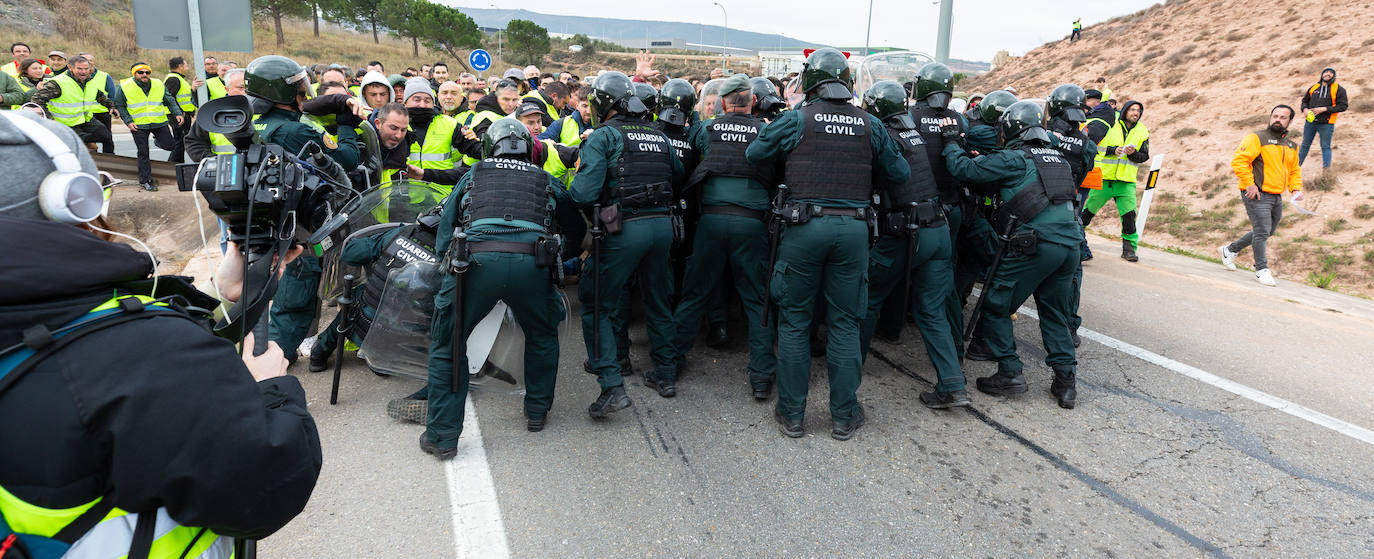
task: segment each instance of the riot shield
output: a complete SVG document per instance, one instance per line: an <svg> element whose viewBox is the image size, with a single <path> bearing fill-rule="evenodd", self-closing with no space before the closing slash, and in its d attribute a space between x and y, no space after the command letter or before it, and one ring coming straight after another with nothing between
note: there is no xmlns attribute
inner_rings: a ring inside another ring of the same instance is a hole
<svg viewBox="0 0 1374 559"><path fill-rule="evenodd" d="M358 134L358 145L360 153L360 162L359 167L363 170L362 175L366 179L366 184L355 184L355 188L361 189L365 187L370 188L378 182L383 162L380 150L380 142L375 127L369 122L365 120L356 127Z"/></svg>
<svg viewBox="0 0 1374 559"><path fill-rule="evenodd" d="M415 180L398 180L381 184L364 192L345 205L312 239L316 253L320 258L323 271L318 294L321 300L331 305L342 292L344 275L351 274L359 278L366 278L359 267L341 261L343 249L349 240L381 232L375 226L382 224L397 226L414 222L417 217L441 203L451 190L451 187Z"/></svg>
<svg viewBox="0 0 1374 559"><path fill-rule="evenodd" d="M699 95L696 109L700 118L703 122L720 115L723 111L720 96L720 86L726 81L722 78L718 78L707 81L703 86Z"/></svg>
<svg viewBox="0 0 1374 559"><path fill-rule="evenodd" d="M471 382L479 385L488 377L512 384L524 383L524 364L525 336L514 315L503 302L498 302L492 312L473 330L468 339L469 370L472 375ZM568 312L569 307L566 294L560 289L558 294L563 315L558 327L560 349L579 346L581 339L574 339L571 329Z"/></svg>
<svg viewBox="0 0 1374 559"><path fill-rule="evenodd" d="M893 80L903 84L914 80L917 73L923 66L934 61L932 57L920 52L912 51L894 51L872 54L866 57L859 63L855 79L855 91L861 94L866 91L876 82L884 80Z"/></svg>
<svg viewBox="0 0 1374 559"><path fill-rule="evenodd" d="M360 351L372 369L379 372L426 378L431 324L434 311L434 300L443 276L438 263L416 261L408 264L390 274L366 337L360 345Z"/></svg>

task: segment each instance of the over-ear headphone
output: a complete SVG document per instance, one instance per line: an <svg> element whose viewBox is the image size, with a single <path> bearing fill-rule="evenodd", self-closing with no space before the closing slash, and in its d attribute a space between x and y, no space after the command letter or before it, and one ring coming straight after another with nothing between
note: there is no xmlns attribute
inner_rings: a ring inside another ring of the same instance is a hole
<svg viewBox="0 0 1374 559"><path fill-rule="evenodd" d="M102 186L97 177L82 170L79 160L76 155L58 135L16 111L0 111L0 116L7 119L45 153L51 160L56 169L44 178L35 197L0 210L29 203L37 200L42 212L49 220L72 224L88 223L100 216L104 205Z"/></svg>

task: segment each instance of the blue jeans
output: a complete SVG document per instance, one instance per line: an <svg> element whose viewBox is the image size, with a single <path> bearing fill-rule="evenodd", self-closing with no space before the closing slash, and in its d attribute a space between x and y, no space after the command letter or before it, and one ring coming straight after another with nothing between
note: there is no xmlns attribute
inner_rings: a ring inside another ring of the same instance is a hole
<svg viewBox="0 0 1374 559"><path fill-rule="evenodd" d="M1299 164L1301 165L1305 159L1311 146L1314 136L1320 134L1320 147L1322 154L1323 164L1323 168L1331 167L1331 140L1334 129L1334 124L1328 123L1325 124L1308 122L1304 124L1303 138L1299 152Z"/></svg>

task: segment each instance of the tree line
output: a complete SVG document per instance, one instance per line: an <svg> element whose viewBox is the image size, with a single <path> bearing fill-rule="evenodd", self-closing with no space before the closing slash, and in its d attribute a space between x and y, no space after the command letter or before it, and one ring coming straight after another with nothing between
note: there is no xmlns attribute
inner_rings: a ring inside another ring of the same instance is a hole
<svg viewBox="0 0 1374 559"><path fill-rule="evenodd" d="M454 8L424 0L250 0L255 19L273 22L278 48L285 44L282 22L285 18L311 19L314 23L314 36L319 37L319 27L321 19L364 32L370 32L375 43L379 43L381 32L412 41L414 56L419 57L419 44L444 53L465 66L467 56L464 50L482 47L483 33L469 16ZM517 62L533 64L550 51L550 41L546 29L530 21L517 19L509 22L505 31L504 48L509 50Z"/></svg>

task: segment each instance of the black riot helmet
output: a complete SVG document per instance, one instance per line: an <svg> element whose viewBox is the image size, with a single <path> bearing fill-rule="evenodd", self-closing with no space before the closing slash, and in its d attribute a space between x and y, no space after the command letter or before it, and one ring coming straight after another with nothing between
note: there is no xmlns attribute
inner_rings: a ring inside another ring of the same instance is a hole
<svg viewBox="0 0 1374 559"><path fill-rule="evenodd" d="M803 91L807 96L830 100L849 101L852 97L853 77L846 58L839 50L829 47L818 49L809 56L804 63L800 78Z"/></svg>
<svg viewBox="0 0 1374 559"><path fill-rule="evenodd" d="M641 113L637 113L635 116L646 119L651 119L656 110L658 92L651 85L641 82L632 82L635 96L646 109Z"/></svg>
<svg viewBox="0 0 1374 559"><path fill-rule="evenodd" d="M1004 90L996 90L986 95L983 100L979 103L978 108L980 112L980 118L985 124L996 126L999 122L1000 117L1007 108L1018 101L1017 97L1013 94Z"/></svg>
<svg viewBox="0 0 1374 559"><path fill-rule="evenodd" d="M497 157L527 161L532 161L532 148L533 140L528 129L522 122L511 116L507 116L492 123L483 134L482 143L483 159Z"/></svg>
<svg viewBox="0 0 1374 559"><path fill-rule="evenodd" d="M863 108L869 113L878 118L890 127L901 130L910 130L915 128L915 123L908 111L906 103L907 99L906 89L899 83L893 80L882 80L877 82L866 91L863 96Z"/></svg>
<svg viewBox="0 0 1374 559"><path fill-rule="evenodd" d="M951 69L944 64L933 62L922 67L917 73L914 94L914 100L925 102L929 107L943 109L947 108L952 98L954 77Z"/></svg>
<svg viewBox="0 0 1374 559"><path fill-rule="evenodd" d="M608 116L612 109L627 116L647 112L647 108L634 94L633 83L629 77L622 72L614 71L607 71L598 75L593 84L589 102L591 112L589 116L590 124L594 127L600 125Z"/></svg>
<svg viewBox="0 0 1374 559"><path fill-rule="evenodd" d="M1084 90L1080 86L1073 84L1063 84L1056 87L1049 96L1046 101L1047 112L1051 118L1061 118L1069 122L1076 123L1086 122L1086 115L1083 108L1086 99Z"/></svg>
<svg viewBox="0 0 1374 559"><path fill-rule="evenodd" d="M774 118L786 107L786 103L780 95L776 87L767 77L756 77L748 79L755 99L753 114L770 120Z"/></svg>
<svg viewBox="0 0 1374 559"><path fill-rule="evenodd" d="M1018 139L1024 142L1038 140L1044 143L1049 143L1050 139L1044 127L1045 121L1045 115L1041 108L1033 101L1026 100L1016 102L1009 106L1001 115L998 122L998 135L1003 145Z"/></svg>
<svg viewBox="0 0 1374 559"><path fill-rule="evenodd" d="M658 116L659 120L675 126L687 126L697 101L695 90L691 83L681 78L674 78L665 83L658 94L657 103Z"/></svg>
<svg viewBox="0 0 1374 559"><path fill-rule="evenodd" d="M304 93L308 99L311 94L306 69L291 59L280 55L266 55L253 60L246 67L245 86L246 94L279 104L294 105L298 94Z"/></svg>

